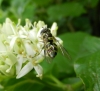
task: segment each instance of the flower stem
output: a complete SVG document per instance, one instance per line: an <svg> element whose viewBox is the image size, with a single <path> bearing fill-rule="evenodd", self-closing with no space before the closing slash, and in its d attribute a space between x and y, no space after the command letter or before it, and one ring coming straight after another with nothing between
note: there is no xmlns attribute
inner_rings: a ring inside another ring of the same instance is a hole
<svg viewBox="0 0 100 91"><path fill-rule="evenodd" d="M47 76L48 78L51 79L53 82L50 82L49 81L48 82L46 81L46 83L48 83L48 85L52 86L57 88L60 88L61 90L63 90L63 91L76 91L78 88L81 87L83 84L82 81L79 81L73 84L65 84L60 81L60 80L59 80L51 74L49 76ZM54 83L53 83L54 82Z"/></svg>

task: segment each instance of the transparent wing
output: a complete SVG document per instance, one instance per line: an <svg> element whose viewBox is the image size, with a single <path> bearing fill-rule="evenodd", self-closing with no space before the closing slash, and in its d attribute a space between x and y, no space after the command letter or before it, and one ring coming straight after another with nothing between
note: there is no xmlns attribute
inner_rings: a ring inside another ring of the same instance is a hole
<svg viewBox="0 0 100 91"><path fill-rule="evenodd" d="M63 55L64 56L68 58L70 61L71 59L71 58L69 54L65 48L59 43L59 47Z"/></svg>
<svg viewBox="0 0 100 91"><path fill-rule="evenodd" d="M52 60L53 59L48 56L47 48L45 46L44 51L45 60L49 63L51 63Z"/></svg>
<svg viewBox="0 0 100 91"><path fill-rule="evenodd" d="M71 59L71 58L68 52L63 46L64 45L61 45L57 39L54 39L57 44L57 45L61 52L63 56L67 57L70 61Z"/></svg>

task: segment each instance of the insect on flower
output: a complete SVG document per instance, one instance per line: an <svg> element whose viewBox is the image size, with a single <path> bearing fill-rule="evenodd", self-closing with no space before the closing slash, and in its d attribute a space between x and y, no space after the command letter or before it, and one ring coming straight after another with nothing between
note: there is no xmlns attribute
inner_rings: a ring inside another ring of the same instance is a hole
<svg viewBox="0 0 100 91"><path fill-rule="evenodd" d="M45 59L49 62L54 58L55 58L56 54L57 56L58 50L59 48L60 50L64 56L68 58L69 60L70 58L70 57L68 53L64 47L63 48L62 44L60 44L59 40L56 39L52 34L49 28L43 28L40 33L43 44L44 42L44 47L43 45Z"/></svg>

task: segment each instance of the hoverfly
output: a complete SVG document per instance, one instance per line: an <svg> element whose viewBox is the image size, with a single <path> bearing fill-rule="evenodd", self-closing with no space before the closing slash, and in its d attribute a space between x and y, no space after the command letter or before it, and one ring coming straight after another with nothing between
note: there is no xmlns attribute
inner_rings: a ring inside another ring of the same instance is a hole
<svg viewBox="0 0 100 91"><path fill-rule="evenodd" d="M66 56L69 60L70 58L70 56L66 50L59 42L52 34L49 28L43 28L40 33L42 39L44 44L44 48L43 46L44 50L44 55L47 61L50 62L50 60L51 60L57 55L58 51L59 48L60 50L64 56Z"/></svg>

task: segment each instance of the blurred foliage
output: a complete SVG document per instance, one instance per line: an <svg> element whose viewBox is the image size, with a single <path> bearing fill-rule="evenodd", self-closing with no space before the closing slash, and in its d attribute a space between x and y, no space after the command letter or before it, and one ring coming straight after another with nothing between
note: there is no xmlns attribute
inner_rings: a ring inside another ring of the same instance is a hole
<svg viewBox="0 0 100 91"><path fill-rule="evenodd" d="M44 70L44 76L42 80L39 80L41 79L35 77L35 74L33 70L28 74L22 78L20 79L15 79L15 77L9 78L3 77L5 76L0 76L0 83L1 81L0 87L0 91L5 91L3 90L12 91L63 91L85 91L83 90L90 91L100 91L100 43L100 39L95 37L91 36L90 35L100 36L100 1L98 0L0 0L0 23L4 22L6 17L8 17L17 23L18 18L21 18L23 26L26 18L27 18L31 20L32 22L40 20L42 20L50 27L53 22L56 21L59 27L58 31L58 35L61 37L64 42L64 46L68 51L72 58L72 61L69 61L69 60L65 58L60 54L55 58L51 64L48 64L45 60L41 65L43 66ZM81 31L82 32L77 32L77 31ZM84 32L86 33L81 33Z"/></svg>
<svg viewBox="0 0 100 91"><path fill-rule="evenodd" d="M36 21L41 20L45 21L48 25L49 27L55 20L58 24L59 28L58 34L60 34L66 32L84 31L90 33L94 35L98 35L99 37L98 33L100 29L99 25L96 23L100 22L99 18L100 16L99 10L100 6L100 1L98 0L41 0L8 0L0 0L1 5L0 8L0 23L2 23L5 19L7 17L11 18L11 19L17 23L17 19L20 18L22 19L22 24L24 24L24 20L27 18L31 20L32 22ZM98 30L95 30L96 29Z"/></svg>

